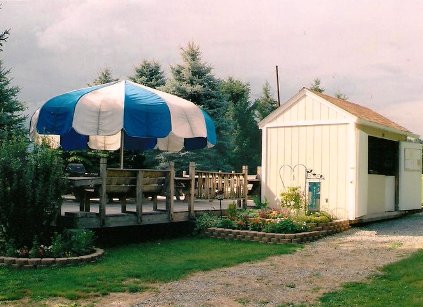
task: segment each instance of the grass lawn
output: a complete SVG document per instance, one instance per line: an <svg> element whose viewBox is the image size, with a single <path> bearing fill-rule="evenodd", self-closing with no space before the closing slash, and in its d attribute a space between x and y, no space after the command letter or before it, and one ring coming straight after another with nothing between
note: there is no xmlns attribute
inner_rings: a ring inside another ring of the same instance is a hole
<svg viewBox="0 0 423 307"><path fill-rule="evenodd" d="M229 266L244 262L261 260L269 256L289 253L298 249L301 245L274 245L201 238L182 238L176 239L151 242L107 249L105 257L99 263L70 267L64 267L30 270L19 270L4 268L0 268L0 300L16 300L26 297L36 300L57 296L72 299L92 296L105 295L111 292L136 292L143 291L151 282L166 282L181 278L192 272L202 271Z"/></svg>
<svg viewBox="0 0 423 307"><path fill-rule="evenodd" d="M347 284L339 291L324 295L320 300L323 306L419 306L423 306L423 250L414 254L410 257L385 267L381 276L373 277L369 283L351 283Z"/></svg>

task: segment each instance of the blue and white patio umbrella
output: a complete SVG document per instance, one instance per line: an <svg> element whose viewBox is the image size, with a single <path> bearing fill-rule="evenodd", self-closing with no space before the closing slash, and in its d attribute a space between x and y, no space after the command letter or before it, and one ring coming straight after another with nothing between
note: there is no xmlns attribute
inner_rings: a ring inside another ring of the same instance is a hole
<svg viewBox="0 0 423 307"><path fill-rule="evenodd" d="M31 138L37 141L44 136L51 140L55 140L65 150L78 150L90 148L100 150L116 150L120 148L122 143L124 149L135 150L143 150L156 148L165 151L176 152L183 149L190 150L214 146L216 142L215 126L209 115L192 102L170 94L128 81L119 81L106 84L76 90L55 97L49 100L39 109L35 112L31 119L30 134Z"/></svg>

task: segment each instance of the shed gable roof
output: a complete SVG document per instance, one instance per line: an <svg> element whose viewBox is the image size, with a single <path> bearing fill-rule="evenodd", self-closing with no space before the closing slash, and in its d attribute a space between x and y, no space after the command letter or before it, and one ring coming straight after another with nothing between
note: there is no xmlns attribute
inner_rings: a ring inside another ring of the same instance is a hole
<svg viewBox="0 0 423 307"><path fill-rule="evenodd" d="M410 131L385 117L378 113L366 107L341 99L307 89L308 90L320 97L340 108L357 117L358 118L366 120L386 127L391 128L402 131L407 133L411 133Z"/></svg>

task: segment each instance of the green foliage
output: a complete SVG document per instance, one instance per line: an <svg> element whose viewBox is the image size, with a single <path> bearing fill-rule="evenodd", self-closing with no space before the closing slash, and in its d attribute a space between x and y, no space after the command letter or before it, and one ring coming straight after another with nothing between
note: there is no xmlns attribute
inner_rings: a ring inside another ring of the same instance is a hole
<svg viewBox="0 0 423 307"><path fill-rule="evenodd" d="M221 228L232 229L236 229L237 227L236 223L232 220L228 219L219 219L219 220L216 227Z"/></svg>
<svg viewBox="0 0 423 307"><path fill-rule="evenodd" d="M113 78L111 70L108 68L106 68L99 72L99 73L97 77L93 82L87 85L92 86L104 84L120 80L117 78Z"/></svg>
<svg viewBox="0 0 423 307"><path fill-rule="evenodd" d="M256 244L252 242L230 242L217 239L189 238L157 241L120 247L108 250L103 260L98 263L73 267L63 267L58 269L17 270L0 267L0 302L6 300L16 300L26 297L37 301L36 305L42 305L40 299L59 296L69 298L74 300L83 297L94 297L114 292L126 292L135 285L141 291L153 283L166 282L180 279L193 272L204 271L219 268L232 266L241 263L262 260L270 256L291 253L301 247L297 245L278 245Z"/></svg>
<svg viewBox="0 0 423 307"><path fill-rule="evenodd" d="M16 86L12 86L11 82L12 80L9 76L11 70L5 68L1 59L0 60L0 145L3 140L10 139L17 136L21 136L25 135L26 131L24 127L25 117L22 113L25 109L24 104L18 100L18 96L20 89ZM9 30L0 31L0 53L2 50L3 45L9 37Z"/></svg>
<svg viewBox="0 0 423 307"><path fill-rule="evenodd" d="M235 203L232 203L228 205L228 210L227 208L226 213L229 219L235 219L237 217L238 213L238 211Z"/></svg>
<svg viewBox="0 0 423 307"><path fill-rule="evenodd" d="M25 109L24 104L18 100L18 95L20 90L19 87L10 85L12 80L9 76L11 70L4 68L2 61L0 59L0 143L4 140L13 138L17 136L24 136L26 132L24 127L25 117L22 113Z"/></svg>
<svg viewBox="0 0 423 307"><path fill-rule="evenodd" d="M275 223L267 223L263 230L264 232L273 233L295 233L307 231L309 229L304 224L300 224L295 222L291 219L284 219L280 221Z"/></svg>
<svg viewBox="0 0 423 307"><path fill-rule="evenodd" d="M9 35L10 31L11 30L4 30L4 31L0 33L0 51L4 51L2 49L3 44L7 39Z"/></svg>
<svg viewBox="0 0 423 307"><path fill-rule="evenodd" d="M273 97L270 92L271 92L271 88L269 83L267 82L266 82L263 87L261 96L255 101L255 107L257 120L260 121L262 120L272 112L276 109L278 108L278 103Z"/></svg>
<svg viewBox="0 0 423 307"><path fill-rule="evenodd" d="M266 198L264 202L261 202L261 200L260 196L256 195L253 198L254 205L254 209L261 209L268 208L269 203L268 202Z"/></svg>
<svg viewBox="0 0 423 307"><path fill-rule="evenodd" d="M367 306L371 307L396 306L423 306L423 251L418 251L410 257L395 263L384 267L381 275L377 274L368 281L361 283L349 283L344 285L341 290L334 292L325 294L320 300L321 306Z"/></svg>
<svg viewBox="0 0 423 307"><path fill-rule="evenodd" d="M78 230L72 231L70 237L70 249L73 254L78 255L84 255L88 254L93 250L94 246L94 232L92 231L86 230L82 230Z"/></svg>
<svg viewBox="0 0 423 307"><path fill-rule="evenodd" d="M16 256L16 251L17 249L15 243L13 239L11 239L7 241L5 245L5 255L9 257L13 257Z"/></svg>
<svg viewBox="0 0 423 307"><path fill-rule="evenodd" d="M218 224L220 220L218 216L209 213L205 213L197 217L195 221L194 234L199 234L201 233L208 228L213 227L217 227Z"/></svg>
<svg viewBox="0 0 423 307"><path fill-rule="evenodd" d="M259 218L250 218L248 225L248 229L254 231L262 231L265 226L265 221L263 219Z"/></svg>
<svg viewBox="0 0 423 307"><path fill-rule="evenodd" d="M216 170L229 171L233 169L227 158L230 146L230 141L227 135L231 133L229 122L226 117L226 113L228 108L228 104L222 96L220 89L220 81L216 78L212 72L212 67L206 63L202 61L200 48L195 43L189 43L187 47L181 49L182 64L178 64L171 67L171 75L166 84L162 89L165 91L191 101L209 113L216 125L217 143L213 148L208 149L177 153L162 153L158 154L159 168L166 167L169 161L174 161L176 171L180 172L188 169L189 162L193 161L197 163L197 169L206 170Z"/></svg>
<svg viewBox="0 0 423 307"><path fill-rule="evenodd" d="M305 198L299 187L288 187L286 191L281 193L280 195L281 199L281 206L289 209L294 210L298 213L301 210L305 208Z"/></svg>
<svg viewBox="0 0 423 307"><path fill-rule="evenodd" d="M261 162L261 145L258 141L261 137L255 118L254 104L250 103L250 87L248 83L244 83L231 77L222 82L221 89L224 96L229 103L227 115L230 125L231 134L227 137L231 139L231 150L229 154L229 162L236 170L241 169L242 165L247 165L251 170L255 170Z"/></svg>
<svg viewBox="0 0 423 307"><path fill-rule="evenodd" d="M322 93L326 90L325 89L321 87L321 80L319 78L315 78L317 79L314 79L312 84L310 85L310 89L313 91L317 92Z"/></svg>
<svg viewBox="0 0 423 307"><path fill-rule="evenodd" d="M335 95L336 98L343 100L347 100L349 99L348 96L347 96L344 94L338 91Z"/></svg>
<svg viewBox="0 0 423 307"><path fill-rule="evenodd" d="M293 219L298 222L313 223L327 223L333 221L333 217L329 214L325 212L321 211L322 212L313 212L306 214L308 215L301 214L294 216Z"/></svg>
<svg viewBox="0 0 423 307"><path fill-rule="evenodd" d="M165 85L166 80L163 72L161 68L160 64L155 61L151 61L143 60L144 61L135 68L135 74L129 77L130 80L136 83L144 85L153 88L158 88Z"/></svg>
<svg viewBox="0 0 423 307"><path fill-rule="evenodd" d="M58 151L42 146L34 146L33 151L28 151L28 144L23 140L16 139L5 141L0 144L0 224L3 229L6 240L14 239L17 246L31 245L35 235L42 240L49 237L50 226L60 212L62 200L61 194L64 189L63 164Z"/></svg>
<svg viewBox="0 0 423 307"><path fill-rule="evenodd" d="M35 236L33 242L32 241L32 246L30 250L29 251L29 257L31 258L35 258L40 256L40 244L37 236Z"/></svg>
<svg viewBox="0 0 423 307"><path fill-rule="evenodd" d="M67 249L67 245L62 235L63 234L55 233L54 234L51 243L51 244L50 248L51 256L56 258L65 256L65 253L68 248Z"/></svg>

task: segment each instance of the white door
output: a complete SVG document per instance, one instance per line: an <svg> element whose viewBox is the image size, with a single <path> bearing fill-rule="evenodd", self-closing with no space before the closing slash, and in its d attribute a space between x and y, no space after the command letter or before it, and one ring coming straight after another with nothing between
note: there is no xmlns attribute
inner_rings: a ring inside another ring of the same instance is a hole
<svg viewBox="0 0 423 307"><path fill-rule="evenodd" d="M400 142L399 163L399 210L403 210L420 209L422 201L421 199L422 181L422 145L417 143L404 142Z"/></svg>

